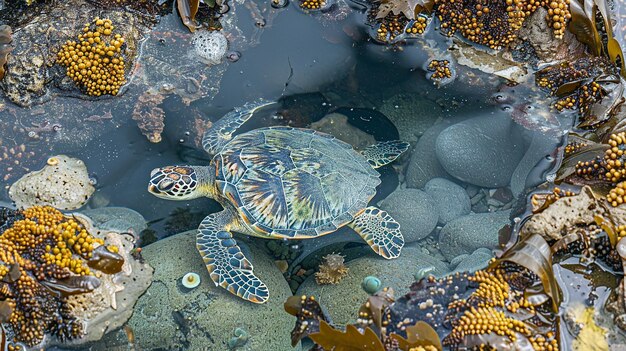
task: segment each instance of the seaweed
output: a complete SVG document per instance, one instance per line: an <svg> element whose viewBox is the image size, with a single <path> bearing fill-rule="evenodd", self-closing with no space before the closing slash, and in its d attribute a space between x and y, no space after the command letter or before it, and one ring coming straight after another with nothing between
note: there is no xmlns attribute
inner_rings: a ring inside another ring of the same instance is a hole
<svg viewBox="0 0 626 351"><path fill-rule="evenodd" d="M210 9L217 9L225 6L224 0L209 0L201 2L200 0L177 0L176 2L179 15L184 25L192 32L203 26L196 21L196 17L200 10L200 5L201 3L205 5Z"/></svg>
<svg viewBox="0 0 626 351"><path fill-rule="evenodd" d="M371 328L365 328L362 334L354 325L347 325L345 332L332 328L326 321L320 321L320 329L318 333L311 334L310 337L314 342L326 350L343 351L386 351L381 341Z"/></svg>

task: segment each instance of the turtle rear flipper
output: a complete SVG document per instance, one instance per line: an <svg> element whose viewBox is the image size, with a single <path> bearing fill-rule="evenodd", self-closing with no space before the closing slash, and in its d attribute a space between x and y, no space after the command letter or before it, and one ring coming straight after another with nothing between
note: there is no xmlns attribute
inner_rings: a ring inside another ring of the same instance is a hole
<svg viewBox="0 0 626 351"><path fill-rule="evenodd" d="M410 144L406 142L397 140L381 142L370 146L361 151L361 153L373 168L378 168L390 163L396 159L409 148Z"/></svg>
<svg viewBox="0 0 626 351"><path fill-rule="evenodd" d="M196 244L198 250L203 258L211 278L214 282L232 293L246 300L256 303L265 303L269 297L269 292L267 286L253 274L253 267L249 260L244 256L233 237L231 232L225 230L225 226L233 221L232 214L225 210L205 217L198 229Z"/></svg>
<svg viewBox="0 0 626 351"><path fill-rule="evenodd" d="M404 245L404 239L400 231L400 225L385 211L373 206L368 207L348 225L359 234L377 254L387 259L395 258L399 256L401 250Z"/></svg>
<svg viewBox="0 0 626 351"><path fill-rule="evenodd" d="M232 139L234 132L246 122L260 108L273 104L274 102L263 100L250 103L235 109L224 116L212 125L212 127L205 132L202 142L203 148L211 155L215 155Z"/></svg>

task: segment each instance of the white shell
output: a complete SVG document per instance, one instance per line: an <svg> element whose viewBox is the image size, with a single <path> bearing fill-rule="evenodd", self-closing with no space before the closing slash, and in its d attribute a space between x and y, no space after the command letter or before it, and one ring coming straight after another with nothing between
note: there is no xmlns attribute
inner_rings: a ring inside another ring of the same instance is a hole
<svg viewBox="0 0 626 351"><path fill-rule="evenodd" d="M200 286L199 285L201 281L200 277L197 273L189 272L183 276L181 283L185 288L192 289L198 286Z"/></svg>

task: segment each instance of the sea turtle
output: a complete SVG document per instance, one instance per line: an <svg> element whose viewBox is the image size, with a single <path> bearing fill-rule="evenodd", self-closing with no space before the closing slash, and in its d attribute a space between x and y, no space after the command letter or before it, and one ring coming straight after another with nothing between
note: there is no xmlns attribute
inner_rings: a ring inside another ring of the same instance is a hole
<svg viewBox="0 0 626 351"><path fill-rule="evenodd" d="M174 200L187 200L205 196L217 200L224 207L222 211L208 215L201 223L198 230L196 246L202 256L213 281L237 296L255 303L265 303L270 295L265 284L254 275L252 265L242 252L233 237L232 232L271 239L309 239L330 233L347 224L360 235L376 253L388 259L397 258L404 244L399 224L386 212L368 204L376 192L376 186L380 183L379 174L375 169L393 161L408 148L409 144L401 141L380 142L358 153L352 146L327 134L312 130L280 126L257 129L234 136L235 131L259 109L273 103L261 101L248 104L225 115L204 134L202 143L205 150L213 156L209 166L170 166L154 169L147 189L157 197Z"/></svg>

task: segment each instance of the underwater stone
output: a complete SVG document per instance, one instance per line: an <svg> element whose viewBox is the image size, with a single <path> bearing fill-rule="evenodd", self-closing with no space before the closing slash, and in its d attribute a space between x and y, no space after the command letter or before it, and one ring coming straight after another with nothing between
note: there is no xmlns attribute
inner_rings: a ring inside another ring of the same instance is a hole
<svg viewBox="0 0 626 351"><path fill-rule="evenodd" d="M123 207L103 207L101 208L80 211L80 213L88 217L93 221L95 226L104 230L109 230L130 233L132 233L135 238L138 238L139 234L148 227L145 218L139 213L131 209Z"/></svg>
<svg viewBox="0 0 626 351"><path fill-rule="evenodd" d="M457 256L471 253L479 248L485 248L492 249L497 247L500 229L509 223L510 211L498 211L500 212L488 213L472 214L457 218L444 226L441 231L439 237L439 246L443 254L449 262Z"/></svg>
<svg viewBox="0 0 626 351"><path fill-rule="evenodd" d="M194 33L192 40L192 44L194 47L194 52L209 65L215 65L220 63L227 52L228 46L228 42L224 34L219 31L210 31L199 30Z"/></svg>
<svg viewBox="0 0 626 351"><path fill-rule="evenodd" d="M463 215L466 215L470 213L471 207L470 199L464 188L453 182L442 178L433 178L425 186L424 191L432 197L439 212L439 224L445 225L447 223Z"/></svg>
<svg viewBox="0 0 626 351"><path fill-rule="evenodd" d="M434 211L436 204L432 197L423 191L415 189L406 189L398 188L384 200L380 203L380 208L388 212L400 225L400 229L406 242L408 243L423 239L429 235L435 228L437 224L439 216L438 211Z"/></svg>
<svg viewBox="0 0 626 351"><path fill-rule="evenodd" d="M445 178L450 177L440 163L435 153L435 145L438 135L451 124L446 122L442 122L436 124L428 129L420 138L411 154L411 158L406 173L406 186L412 188L422 188L431 179L439 177Z"/></svg>
<svg viewBox="0 0 626 351"><path fill-rule="evenodd" d="M525 151L522 139L513 127L511 119L496 115L496 116L489 115L477 117L458 123L447 128L437 137L436 146L436 155L444 169L455 178L481 187L496 188L508 185L512 175L523 156Z"/></svg>
<svg viewBox="0 0 626 351"><path fill-rule="evenodd" d="M363 289L361 285L365 277L371 276L380 279L383 287L393 287L397 297L409 293L409 287L414 280L414 274L423 268L435 267L431 274L439 277L446 275L449 271L447 264L438 259L424 253L420 247L412 246L405 246L397 259L387 260L372 252L346 263L351 273L338 285L325 285L321 286L316 283L314 277L308 277L299 288L295 295L315 296L318 301L323 301L324 305L328 310L333 322L339 325L356 322L358 315L354 313L355 306L360 306L369 296Z"/></svg>
<svg viewBox="0 0 626 351"><path fill-rule="evenodd" d="M400 134L400 139L414 144L423 133L434 124L442 112L441 107L434 102L418 94L412 94L402 93L385 100L379 110L390 119L397 128Z"/></svg>
<svg viewBox="0 0 626 351"><path fill-rule="evenodd" d="M18 208L25 208L35 206L51 206L61 210L74 210L84 205L96 189L90 183L88 171L83 161L63 155L50 157L48 164L41 170L26 174L12 185L9 190L9 196L15 203Z"/></svg>

